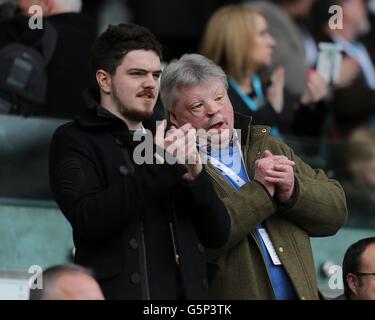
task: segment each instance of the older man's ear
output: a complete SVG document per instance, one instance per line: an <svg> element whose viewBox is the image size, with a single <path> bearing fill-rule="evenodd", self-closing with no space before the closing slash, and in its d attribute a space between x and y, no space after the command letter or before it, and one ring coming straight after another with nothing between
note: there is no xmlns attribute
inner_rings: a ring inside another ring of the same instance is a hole
<svg viewBox="0 0 375 320"><path fill-rule="evenodd" d="M174 113L172 112L170 112L169 115L170 123L177 128L179 128L179 126Z"/></svg>

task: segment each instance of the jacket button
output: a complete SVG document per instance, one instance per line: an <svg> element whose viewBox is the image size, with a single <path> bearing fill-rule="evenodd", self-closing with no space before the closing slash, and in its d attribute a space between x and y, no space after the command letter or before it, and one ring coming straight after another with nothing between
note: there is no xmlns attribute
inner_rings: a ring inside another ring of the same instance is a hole
<svg viewBox="0 0 375 320"><path fill-rule="evenodd" d="M135 250L136 249L138 248L138 243L136 239L134 238L133 238L129 240L129 244L130 248Z"/></svg>
<svg viewBox="0 0 375 320"><path fill-rule="evenodd" d="M307 299L303 296L301 296L301 300L305 300Z"/></svg>
<svg viewBox="0 0 375 320"><path fill-rule="evenodd" d="M266 133L267 131L268 130L264 128L260 131L263 133Z"/></svg>
<svg viewBox="0 0 375 320"><path fill-rule="evenodd" d="M115 138L116 145L117 144L121 146L123 146L123 142L118 138Z"/></svg>
<svg viewBox="0 0 375 320"><path fill-rule="evenodd" d="M138 273L135 273L131 274L131 275L130 279L133 284L137 284L139 283L141 278L140 279L140 274Z"/></svg>
<svg viewBox="0 0 375 320"><path fill-rule="evenodd" d="M283 253L284 251L283 247L279 247L279 249L278 249L280 253Z"/></svg>
<svg viewBox="0 0 375 320"><path fill-rule="evenodd" d="M123 165L119 167L119 171L121 175L126 176L124 175L128 175L129 172L126 166Z"/></svg>
<svg viewBox="0 0 375 320"><path fill-rule="evenodd" d="M202 244L200 243L199 242L197 246L199 251L199 252L203 254L204 252L204 248Z"/></svg>
<svg viewBox="0 0 375 320"><path fill-rule="evenodd" d="M208 283L206 279L203 279L202 282L202 288L205 290L209 289L208 288Z"/></svg>
<svg viewBox="0 0 375 320"><path fill-rule="evenodd" d="M259 151L258 150L257 155L260 155L261 153L261 151Z"/></svg>

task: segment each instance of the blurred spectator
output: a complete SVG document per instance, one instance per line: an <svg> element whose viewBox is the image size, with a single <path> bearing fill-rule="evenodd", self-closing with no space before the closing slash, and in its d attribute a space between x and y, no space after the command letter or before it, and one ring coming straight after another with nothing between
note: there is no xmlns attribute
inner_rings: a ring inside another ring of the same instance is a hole
<svg viewBox="0 0 375 320"><path fill-rule="evenodd" d="M156 0L152 1L146 0L126 0L127 6L133 14L133 22L146 27L155 34L162 44L164 52L163 57L165 61L180 57L183 53L190 52L196 52L198 47L199 41L208 17L218 8L224 4L241 2L238 0L212 0L208 1L192 0L181 0L177 1L163 0Z"/></svg>
<svg viewBox="0 0 375 320"><path fill-rule="evenodd" d="M372 189L372 197L375 202L375 145L367 143L359 142L351 142L351 148L349 165L349 169L352 174L366 187Z"/></svg>
<svg viewBox="0 0 375 320"><path fill-rule="evenodd" d="M25 16L30 15L29 8L34 5L38 5L42 8L44 16L48 16L57 14L73 12L81 12L82 2L81 0L18 0L18 5L22 11Z"/></svg>
<svg viewBox="0 0 375 320"><path fill-rule="evenodd" d="M252 116L255 124L264 124L279 128L282 133L290 133L295 112L300 103L312 103L321 98L321 94L326 94L326 87L320 75L311 73L311 80L307 89L299 101L287 92L284 92L284 63L280 66L268 77L261 68L268 67L272 64L272 52L278 45L268 31L268 24L263 13L252 6L232 5L221 8L211 17L202 41L202 53L224 68L229 77L229 89L228 93L236 112ZM287 51L293 52L292 46ZM274 129L274 135L278 134Z"/></svg>
<svg viewBox="0 0 375 320"><path fill-rule="evenodd" d="M369 237L361 240L351 245L346 252L343 261L343 271L344 293L346 299L351 300L375 300L375 237ZM344 297L339 297L339 299Z"/></svg>
<svg viewBox="0 0 375 320"><path fill-rule="evenodd" d="M71 264L65 264L51 267L45 270L42 274L42 279L43 289L30 289L30 300L104 300L103 294L98 284L94 278L90 270L80 266Z"/></svg>
<svg viewBox="0 0 375 320"><path fill-rule="evenodd" d="M263 79L258 74L260 67L271 65L273 48L275 47L275 41L268 32L267 21L261 12L244 5L230 5L221 8L213 14L209 21L202 41L201 50L204 55L212 60L223 68L229 77L229 83L228 94L233 104L235 112L252 116L254 124L265 124L275 127L287 128L289 120L288 116L293 113L285 107L283 91L284 87L284 68L280 67L267 79Z"/></svg>
<svg viewBox="0 0 375 320"><path fill-rule="evenodd" d="M258 8L264 13L269 23L270 31L271 35L275 38L277 45L273 54L271 70L280 65L285 66L285 95L291 97L287 100L289 104L294 103L295 114L293 120L293 132L298 135L311 136L321 136L325 128L326 115L325 104L321 101L328 95L328 87L326 82L320 74L312 69L308 70L308 67L313 67L311 62L317 54L316 46L313 38L301 21L305 21L308 16L312 2L312 0L275 0L271 1L250 1L251 6Z"/></svg>
<svg viewBox="0 0 375 320"><path fill-rule="evenodd" d="M101 10L104 3L108 2L108 0L107 1L103 0L82 0L82 7L81 12L85 14L90 16L95 22L96 27L95 28L98 33L99 27L99 22Z"/></svg>
<svg viewBox="0 0 375 320"><path fill-rule="evenodd" d="M0 22L3 21L4 21L13 17L17 14L19 13L19 9L17 5L17 0L0 0Z"/></svg>
<svg viewBox="0 0 375 320"><path fill-rule="evenodd" d="M81 0L19 0L18 3L24 14L28 14L29 7L36 4L41 6L43 10L43 15L50 24L54 26L57 32L57 42L55 50L47 68L47 73L48 81L47 88L46 111L41 114L43 115L66 118L73 118L76 112L81 108L83 103L82 92L86 87L90 85L90 79L89 64L87 60L91 47L96 35L95 25L90 18L80 13L81 5ZM42 31L37 29L32 31L29 27L27 19L16 18L1 25L0 48L9 43L19 41L26 44L35 45L40 41Z"/></svg>
<svg viewBox="0 0 375 320"><path fill-rule="evenodd" d="M126 4L127 0L82 0L82 8L81 12L91 17L95 22L97 34L101 33L106 30L109 24L114 24L129 22L131 17L131 15L128 9Z"/></svg>
<svg viewBox="0 0 375 320"><path fill-rule="evenodd" d="M307 88L302 93L302 103L307 104L311 102L317 102L327 95L326 81L319 74L308 72L306 74L306 67L314 67L318 54L317 46L313 37L306 25L309 20L310 13L313 0L272 0L272 2L280 6L280 8L289 16L289 23L295 27L298 34L295 40L298 41L298 46L304 45L303 46L304 65L299 65L300 69L305 71L306 81ZM289 59L293 59L290 54L292 51L292 47L281 47L281 43L279 48L276 48L274 58L276 64L280 58L283 63L282 57ZM281 38L276 38L278 42L285 43L286 37L284 33ZM293 68L296 69L296 61L293 61ZM286 50L285 52L281 52L281 50Z"/></svg>
<svg viewBox="0 0 375 320"><path fill-rule="evenodd" d="M357 134L352 136L350 142L338 157L337 161L340 161L343 167L340 173L339 169L337 178L342 182L342 184L346 194L349 210L352 214L349 218L351 225L359 225L361 221L367 221L367 225L375 225L375 143L364 143L365 138L359 131Z"/></svg>
<svg viewBox="0 0 375 320"><path fill-rule="evenodd" d="M334 91L334 95L331 104L333 109L335 122L337 129L338 136L345 139L351 131L359 126L367 126L368 130L375 127L370 121L373 119L375 112L375 65L374 67L375 52L370 42L362 38L369 30L370 26L368 18L368 12L365 0L318 0L314 3L313 10L313 16L316 21L318 26L315 37L319 41L339 43L342 46L344 54L344 58L342 63L339 83L337 87ZM328 11L331 5L340 5L343 12L342 20L343 24L343 28L330 28L328 22L332 15Z"/></svg>
<svg viewBox="0 0 375 320"><path fill-rule="evenodd" d="M370 25L372 26L375 25L375 0L367 0L368 9ZM374 28L370 28L369 39L373 44L375 40L375 32Z"/></svg>
<svg viewBox="0 0 375 320"><path fill-rule="evenodd" d="M300 34L299 37L302 37L303 41L305 61L307 62L307 66L312 67L314 66L317 58L318 50L315 42L309 30L306 26L309 22L309 18L312 4L314 0L270 0L286 13L291 20L290 20L298 30ZM283 37L285 38L285 34Z"/></svg>
<svg viewBox="0 0 375 320"><path fill-rule="evenodd" d="M307 85L307 68L305 64L305 52L302 37L297 27L286 11L281 7L269 1L249 1L252 7L254 7L263 12L266 17L269 24L270 33L275 40L277 45L273 53L271 70L282 64L285 68L286 78L285 85L288 92L294 97L299 98L305 92Z"/></svg>

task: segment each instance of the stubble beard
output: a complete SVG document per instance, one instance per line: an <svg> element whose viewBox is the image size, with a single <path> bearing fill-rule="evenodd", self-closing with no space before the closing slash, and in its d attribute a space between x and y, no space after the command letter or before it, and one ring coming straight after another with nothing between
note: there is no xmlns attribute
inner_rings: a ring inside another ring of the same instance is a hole
<svg viewBox="0 0 375 320"><path fill-rule="evenodd" d="M118 112L126 119L136 122L142 122L148 119L152 116L154 112L154 107L150 110L140 110L130 109L124 104L122 102L119 97L115 86L113 86L112 90L113 94L113 98L118 108Z"/></svg>

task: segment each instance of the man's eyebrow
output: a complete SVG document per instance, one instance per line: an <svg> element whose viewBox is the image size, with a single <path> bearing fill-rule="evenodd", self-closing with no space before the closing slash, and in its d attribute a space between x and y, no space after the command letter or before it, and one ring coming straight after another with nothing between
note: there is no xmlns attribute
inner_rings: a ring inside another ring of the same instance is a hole
<svg viewBox="0 0 375 320"><path fill-rule="evenodd" d="M223 92L223 88L219 86L218 89L217 87L214 93L217 94L222 94Z"/></svg>
<svg viewBox="0 0 375 320"><path fill-rule="evenodd" d="M135 72L150 73L148 72L155 73L162 73L162 70L158 69L160 70L148 70L140 68L130 68L132 69L128 69L127 72Z"/></svg>

